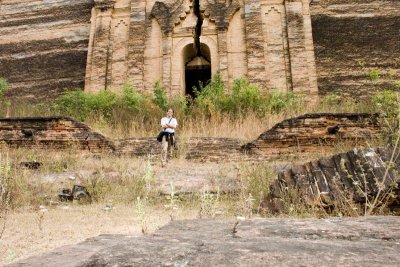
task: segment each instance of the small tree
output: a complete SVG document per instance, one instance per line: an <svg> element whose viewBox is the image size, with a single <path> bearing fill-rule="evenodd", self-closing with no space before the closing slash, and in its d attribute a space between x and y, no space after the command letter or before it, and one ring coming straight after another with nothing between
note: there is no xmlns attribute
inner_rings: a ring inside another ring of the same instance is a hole
<svg viewBox="0 0 400 267"><path fill-rule="evenodd" d="M160 109L164 111L165 110L168 108L168 99L165 90L162 85L160 81L156 81L153 87L153 94L154 96L153 101Z"/></svg>
<svg viewBox="0 0 400 267"><path fill-rule="evenodd" d="M221 76L219 70L214 76L209 84L198 91L196 88L195 92L196 96L195 102L198 107L209 112L213 112L220 109L226 95L224 91L225 91L225 87Z"/></svg>
<svg viewBox="0 0 400 267"><path fill-rule="evenodd" d="M139 112L142 108L144 100L144 96L138 92L135 88L128 83L125 83L123 87L123 93L120 97L118 101L118 105L120 108L124 108L130 111L135 113Z"/></svg>

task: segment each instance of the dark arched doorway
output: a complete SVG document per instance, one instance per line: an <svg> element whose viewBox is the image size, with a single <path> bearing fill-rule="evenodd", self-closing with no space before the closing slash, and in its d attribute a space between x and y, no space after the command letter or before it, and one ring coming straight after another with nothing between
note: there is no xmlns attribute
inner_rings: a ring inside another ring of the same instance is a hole
<svg viewBox="0 0 400 267"><path fill-rule="evenodd" d="M195 90L199 90L210 82L211 78L211 63L210 50L207 45L201 44L200 48L201 54L197 55L192 43L185 47L183 51L185 68L185 94L194 98L196 97Z"/></svg>

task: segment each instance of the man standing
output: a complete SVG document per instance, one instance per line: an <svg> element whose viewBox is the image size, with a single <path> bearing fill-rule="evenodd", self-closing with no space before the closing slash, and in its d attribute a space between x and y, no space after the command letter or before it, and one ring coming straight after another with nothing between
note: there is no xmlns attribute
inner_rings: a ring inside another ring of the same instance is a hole
<svg viewBox="0 0 400 267"><path fill-rule="evenodd" d="M162 118L161 121L161 127L163 128L162 147L162 156L161 154L162 167L166 167L165 166L168 160L168 151L169 149L171 155L172 155L174 143L174 138L175 128L178 126L177 121L173 116L173 109L169 108L167 112L167 116Z"/></svg>

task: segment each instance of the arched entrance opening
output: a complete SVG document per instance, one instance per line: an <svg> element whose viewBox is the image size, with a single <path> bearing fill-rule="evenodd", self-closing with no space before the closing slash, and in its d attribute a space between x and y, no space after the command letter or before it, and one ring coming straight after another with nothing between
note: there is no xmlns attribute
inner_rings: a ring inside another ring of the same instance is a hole
<svg viewBox="0 0 400 267"><path fill-rule="evenodd" d="M211 78L211 61L210 50L208 46L202 43L201 42L200 49L200 55L196 52L192 43L184 47L183 52L183 56L185 71L185 95L191 96L193 99L196 97L195 90L199 90L210 82Z"/></svg>

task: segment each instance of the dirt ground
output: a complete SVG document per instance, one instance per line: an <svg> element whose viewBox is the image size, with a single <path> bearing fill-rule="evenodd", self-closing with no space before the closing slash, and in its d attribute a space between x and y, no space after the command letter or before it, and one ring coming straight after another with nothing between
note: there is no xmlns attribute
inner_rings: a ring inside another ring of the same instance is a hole
<svg viewBox="0 0 400 267"><path fill-rule="evenodd" d="M136 200L130 204L116 204L110 208L106 203L101 200L95 204L87 205L80 205L76 203L65 204L52 199L56 205L37 206L17 209L7 214L4 231L1 235L2 222L0 219L0 266L8 264L34 255L38 255L62 246L76 244L89 238L105 234L143 235L143 228L146 233L151 233L171 221L171 214L173 220L192 219L199 218L201 209L207 217L211 211L213 217L231 217L235 216L224 203L220 203L208 192L232 192L238 187L236 183L238 175L251 171L257 172L257 165L233 163L196 163L184 161L177 159L164 168L159 167L159 162L149 165L146 160L133 160L129 158L90 158L81 157L61 158L61 153L55 156L47 155L37 159L49 166L55 162L68 165L68 169L58 172L50 168L39 171L24 170L23 174L30 178L29 183L35 181L39 184L45 183L50 184L51 188L44 187L43 190L65 187L71 188L71 184L81 184L81 177L89 177L100 176L107 180L120 181L122 177L139 177L151 175L154 182L152 189L161 194L160 202L149 204L139 208ZM203 204L190 205L181 205L176 209L172 209L172 205L174 194L189 196L194 192L201 193ZM112 200L118 195L106 194L110 203L126 203ZM269 163L276 168L280 169L282 164ZM248 206L238 209L249 210ZM239 217L245 214L234 213Z"/></svg>
<svg viewBox="0 0 400 267"><path fill-rule="evenodd" d="M190 205L179 205L179 208L173 210L165 205L171 202L168 198L173 194L181 194L185 195L191 192L203 192L205 197L209 191L231 191L235 186L234 181L238 173L238 164L230 163L225 164L207 163L192 163L184 161L175 160L165 168L161 168L158 161L149 167L146 160L134 160L127 158L86 159L77 156L78 160L74 158L65 160L69 168L61 172L46 169L39 171L23 170L30 182L40 185L44 183L49 185L41 190L52 192L61 187L71 188L71 184L81 184L80 177L91 177L100 173L107 179L121 179L121 176L133 173L136 178L149 174L153 175L155 190L161 193L160 202L152 203L142 207L140 212L136 201L130 202L133 204L116 204L110 209L107 205L107 200L111 203L122 203L113 200L114 196L107 195L110 199L87 205L80 205L76 203L65 204L57 201L58 198L50 197L54 205L39 206L39 205L16 209L7 214L5 227L3 233L1 233L4 218L0 218L0 266L4 265L66 245L76 244L88 238L104 234L116 234L141 235L144 227L148 234L171 221L171 213L174 220L199 218L199 207L194 207ZM225 212L217 210L218 217L226 217ZM61 162L60 155L56 154L53 162ZM206 204L212 204L213 199L205 199ZM38 159L45 163L51 161L47 158Z"/></svg>
<svg viewBox="0 0 400 267"><path fill-rule="evenodd" d="M163 207L147 207L140 214L134 204L130 206L122 205L115 206L111 208L107 206L98 204L88 205L72 205L62 205L40 209L20 210L10 213L7 217L5 230L0 240L0 266L31 256L39 254L64 245L75 244L88 238L97 236L101 234L133 234L142 235L142 225L147 229L147 233L151 233L171 221L170 212ZM198 211L194 209L189 209L184 208L173 211L173 219L190 219L197 218Z"/></svg>

